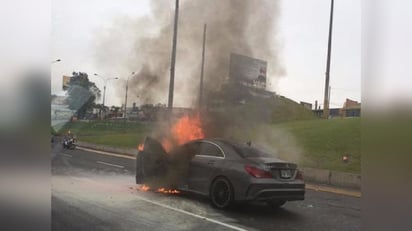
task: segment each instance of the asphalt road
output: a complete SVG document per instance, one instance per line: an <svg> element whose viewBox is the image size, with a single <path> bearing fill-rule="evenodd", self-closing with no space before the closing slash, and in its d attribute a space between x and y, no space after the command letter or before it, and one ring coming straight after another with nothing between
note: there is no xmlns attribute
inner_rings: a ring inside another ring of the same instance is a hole
<svg viewBox="0 0 412 231"><path fill-rule="evenodd" d="M52 152L52 230L199 230L329 230L360 230L360 199L331 193L307 190L305 201L288 202L281 209L273 210L262 204L246 204L238 205L227 211L223 211L212 208L206 198L184 193L176 194L166 194L139 191L134 181L134 159L82 150L62 150L60 145L56 145Z"/></svg>

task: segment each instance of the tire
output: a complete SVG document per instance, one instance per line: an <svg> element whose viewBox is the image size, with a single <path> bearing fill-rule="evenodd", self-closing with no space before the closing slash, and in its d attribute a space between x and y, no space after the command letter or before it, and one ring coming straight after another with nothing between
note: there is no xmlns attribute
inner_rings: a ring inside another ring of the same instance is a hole
<svg viewBox="0 0 412 231"><path fill-rule="evenodd" d="M234 191L232 186L230 182L227 178L221 177L219 177L215 179L211 185L210 190L210 195L209 195L212 206L219 209L226 209L230 207L233 203L234 197Z"/></svg>
<svg viewBox="0 0 412 231"><path fill-rule="evenodd" d="M270 200L272 201L267 201L267 205L272 208L275 209L277 209L283 206L286 202L287 201L281 200Z"/></svg>

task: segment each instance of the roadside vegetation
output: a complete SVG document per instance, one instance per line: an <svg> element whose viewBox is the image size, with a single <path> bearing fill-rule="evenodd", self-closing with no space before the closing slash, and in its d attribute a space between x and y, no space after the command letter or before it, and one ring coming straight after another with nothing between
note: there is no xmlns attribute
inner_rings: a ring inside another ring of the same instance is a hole
<svg viewBox="0 0 412 231"><path fill-rule="evenodd" d="M335 119L326 120L316 119L281 122L263 126L247 133L243 131L234 131L234 136L242 140L250 140L259 142L269 144L268 149L274 149L279 153L279 157L297 162L302 166L320 168L346 172L360 173L361 153L360 133L361 129L360 124L360 118L337 118ZM130 148L136 148L139 142L143 141L145 136L151 134L154 125L133 122L115 121L108 122L104 121L85 122L79 121L66 124L59 132L62 134L70 129L78 138L81 141L112 146ZM343 155L349 156L349 162L342 162Z"/></svg>
<svg viewBox="0 0 412 231"><path fill-rule="evenodd" d="M303 157L301 160L302 165L309 167L321 168L345 172L360 173L361 163L361 118L335 118L337 119L324 120L318 119L320 120L297 121L277 124L273 125L273 130L284 129L294 136L297 144L301 146ZM342 159L345 154L349 157L349 161L344 163Z"/></svg>
<svg viewBox="0 0 412 231"><path fill-rule="evenodd" d="M232 137L241 141L250 141L254 144L271 151L280 158L296 162L302 166L327 169L346 172L360 173L361 153L360 135L361 131L360 118L338 118L327 120L320 119L314 116L312 112L295 102L282 96L269 99L253 98L246 104L221 106L222 110L218 110L213 113L222 124L218 126L224 126L236 120L233 124L240 124L244 121L260 121L260 125L254 125L246 129L235 126L227 131ZM156 123L130 122L120 121L80 121L68 123L57 132L52 129L52 134L63 134L70 129L81 141L117 147L136 148L148 135L153 134ZM345 154L349 159L346 163L342 159ZM231 115L239 115L234 117Z"/></svg>
<svg viewBox="0 0 412 231"><path fill-rule="evenodd" d="M117 147L136 148L139 143L144 140L145 136L151 133L152 129L153 129L151 125L140 123L133 122L115 121L92 121L88 122L80 121L72 122L66 124L59 132L62 135L69 130L76 135L77 139L81 141Z"/></svg>

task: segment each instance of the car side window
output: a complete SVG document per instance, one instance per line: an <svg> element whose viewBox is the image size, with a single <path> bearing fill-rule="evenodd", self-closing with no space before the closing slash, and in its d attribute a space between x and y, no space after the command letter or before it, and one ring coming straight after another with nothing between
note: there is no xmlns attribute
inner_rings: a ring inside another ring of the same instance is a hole
<svg viewBox="0 0 412 231"><path fill-rule="evenodd" d="M189 143L191 144L186 144L184 147L184 151L188 156L192 157L199 154L200 152L200 144L198 143Z"/></svg>
<svg viewBox="0 0 412 231"><path fill-rule="evenodd" d="M210 156L219 157L224 157L223 153L222 153L221 149L219 149L216 145L209 143L205 142L201 142L200 145L200 155Z"/></svg>

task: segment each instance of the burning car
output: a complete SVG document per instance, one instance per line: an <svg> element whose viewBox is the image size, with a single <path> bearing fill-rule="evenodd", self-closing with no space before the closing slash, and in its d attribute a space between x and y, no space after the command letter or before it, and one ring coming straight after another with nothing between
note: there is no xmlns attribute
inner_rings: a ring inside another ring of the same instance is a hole
<svg viewBox="0 0 412 231"><path fill-rule="evenodd" d="M220 209L228 208L233 202L252 201L265 201L270 207L280 207L287 201L304 200L305 188L302 172L298 170L296 164L278 159L250 145L222 139L199 139L190 141L171 150L167 153L161 143L154 139L147 137L139 150L136 160L136 183L149 185L154 188L166 187L208 196L213 206Z"/></svg>

